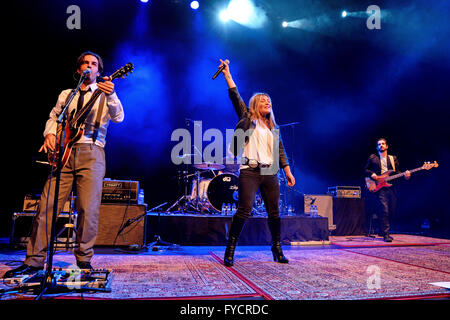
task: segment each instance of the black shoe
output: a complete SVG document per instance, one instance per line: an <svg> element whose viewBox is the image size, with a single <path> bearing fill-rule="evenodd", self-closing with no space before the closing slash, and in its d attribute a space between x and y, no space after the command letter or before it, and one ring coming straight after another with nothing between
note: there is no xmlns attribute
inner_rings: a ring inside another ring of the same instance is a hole
<svg viewBox="0 0 450 320"><path fill-rule="evenodd" d="M92 270L93 268L91 264L89 263L91 262L77 261L77 266L81 269L85 269Z"/></svg>
<svg viewBox="0 0 450 320"><path fill-rule="evenodd" d="M289 260L285 257L281 248L281 244L279 242L274 244L273 245L271 249L273 256L274 261L280 263L289 263Z"/></svg>
<svg viewBox="0 0 450 320"><path fill-rule="evenodd" d="M385 234L387 235L384 235L383 240L386 242L392 242L393 240L393 239L389 234Z"/></svg>
<svg viewBox="0 0 450 320"><path fill-rule="evenodd" d="M30 266L26 264L22 264L22 265L14 269L12 269L6 272L3 276L3 278L11 278L16 277L22 275L31 275L39 271L43 270L43 267L36 267Z"/></svg>

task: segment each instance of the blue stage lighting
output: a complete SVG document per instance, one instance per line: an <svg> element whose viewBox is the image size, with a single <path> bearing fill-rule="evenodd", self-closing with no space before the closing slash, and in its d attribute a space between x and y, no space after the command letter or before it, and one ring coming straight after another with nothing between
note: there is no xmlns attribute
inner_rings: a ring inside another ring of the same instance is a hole
<svg viewBox="0 0 450 320"><path fill-rule="evenodd" d="M190 7L195 10L199 8L199 2L197 1L193 1L190 3Z"/></svg>
<svg viewBox="0 0 450 320"><path fill-rule="evenodd" d="M282 23L282 27L285 28L288 26L288 22L284 21Z"/></svg>
<svg viewBox="0 0 450 320"><path fill-rule="evenodd" d="M222 22L226 22L230 19L230 15L228 11L228 10L224 9L226 10L222 10L219 14L219 17Z"/></svg>
<svg viewBox="0 0 450 320"><path fill-rule="evenodd" d="M347 15L347 12L345 10L343 11L342 11L341 15L344 19Z"/></svg>
<svg viewBox="0 0 450 320"><path fill-rule="evenodd" d="M227 22L228 20L232 20L242 25L246 26L250 28L260 28L264 26L268 20L267 15L264 9L257 7L253 4L253 0L231 0L228 5L227 9L220 12L219 17L223 22Z"/></svg>
<svg viewBox="0 0 450 320"><path fill-rule="evenodd" d="M140 0L140 2L144 3L148 3L150 1L148 0Z"/></svg>

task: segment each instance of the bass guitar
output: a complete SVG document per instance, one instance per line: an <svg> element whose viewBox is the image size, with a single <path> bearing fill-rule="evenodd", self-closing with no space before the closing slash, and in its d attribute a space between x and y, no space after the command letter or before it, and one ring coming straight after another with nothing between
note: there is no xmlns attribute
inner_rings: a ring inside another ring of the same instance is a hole
<svg viewBox="0 0 450 320"><path fill-rule="evenodd" d="M365 182L367 189L371 192L376 192L384 187L389 187L393 185L387 182L404 176L405 176L405 172L400 173L390 176L393 170L388 170L388 171L379 176L377 180L373 180L372 178L368 177L365 178ZM438 167L438 164L435 160L434 163L426 162L422 166L408 171L412 173L422 170L429 170L434 167Z"/></svg>
<svg viewBox="0 0 450 320"><path fill-rule="evenodd" d="M97 99L102 93L101 89L96 89L89 100L72 118L68 120L64 129L58 126L56 137L56 147L54 151L49 151L48 156L49 164L54 167L57 167L59 158L61 156L61 169L67 163L73 146L83 135L87 116L91 110ZM109 77L111 81L128 75L134 68L133 63L129 63L116 71L111 75ZM61 151L59 147L62 142Z"/></svg>

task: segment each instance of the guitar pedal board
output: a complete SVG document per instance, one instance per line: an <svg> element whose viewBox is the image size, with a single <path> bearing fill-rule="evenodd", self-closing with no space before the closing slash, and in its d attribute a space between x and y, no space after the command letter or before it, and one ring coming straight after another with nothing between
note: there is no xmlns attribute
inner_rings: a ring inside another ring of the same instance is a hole
<svg viewBox="0 0 450 320"><path fill-rule="evenodd" d="M113 269L91 269L93 270L76 268L70 269L54 268L52 272L53 280L56 288L71 290L75 291L80 290L84 290L88 291L91 290L105 292L112 292L110 287L113 276ZM3 283L7 285L12 285L17 286L17 290L24 291L37 287L41 284L46 273L45 271L40 271L32 275L22 275L17 277L4 279Z"/></svg>

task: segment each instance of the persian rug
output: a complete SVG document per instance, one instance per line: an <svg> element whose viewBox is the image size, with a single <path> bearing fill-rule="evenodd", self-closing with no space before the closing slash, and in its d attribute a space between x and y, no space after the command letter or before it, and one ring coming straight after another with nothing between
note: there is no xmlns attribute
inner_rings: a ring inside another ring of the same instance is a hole
<svg viewBox="0 0 450 320"><path fill-rule="evenodd" d="M384 242L382 237L378 236L373 238L365 236L330 236L331 244L340 246L345 247L363 247L380 246L384 247L395 246L418 246L425 245L446 244L450 244L450 239L441 239L415 235L395 234L391 235L394 239L391 243Z"/></svg>
<svg viewBox="0 0 450 320"><path fill-rule="evenodd" d="M445 295L449 293L446 289L434 286L429 283L433 282L450 281L450 275L445 272L432 270L425 268L352 252L341 249L329 249L285 250L285 254L290 260L289 264L280 264L274 262L270 251L241 251L237 248L235 259L234 271L264 292L266 297L277 300L345 300L378 299L433 295ZM214 257L223 257L223 252L213 252Z"/></svg>
<svg viewBox="0 0 450 320"><path fill-rule="evenodd" d="M409 247L399 247L377 248L358 248L344 249L348 251L380 258L420 267L442 272L450 274L450 246L444 245L435 245L437 246Z"/></svg>
<svg viewBox="0 0 450 320"><path fill-rule="evenodd" d="M125 255L111 254L105 255L97 254L93 256L92 265L97 269L113 269L113 278L111 282L111 292L84 293L82 298L99 299L176 299L191 298L204 299L221 297L225 298L257 296L257 293L241 280L222 266L211 255ZM54 255L54 267L66 269L74 268L75 259L71 253ZM6 271L20 264L11 262L22 261L23 256L0 255L0 277ZM81 295L78 293L70 293L63 296L75 297ZM7 295L7 299L17 298L17 295ZM9 287L0 282L0 288L5 289Z"/></svg>

